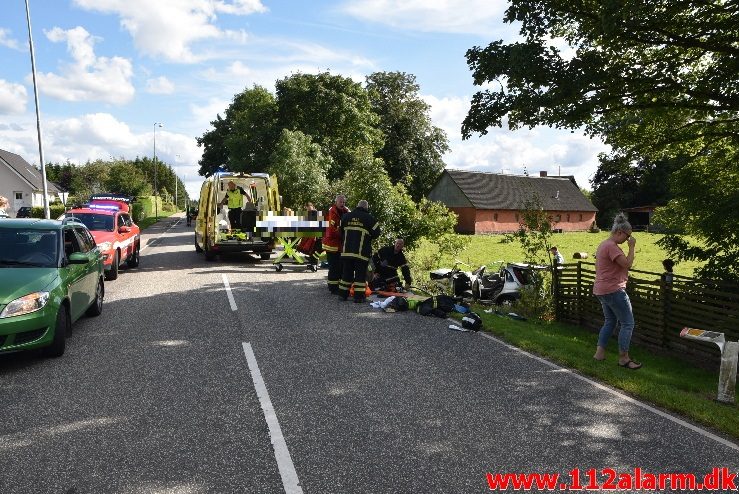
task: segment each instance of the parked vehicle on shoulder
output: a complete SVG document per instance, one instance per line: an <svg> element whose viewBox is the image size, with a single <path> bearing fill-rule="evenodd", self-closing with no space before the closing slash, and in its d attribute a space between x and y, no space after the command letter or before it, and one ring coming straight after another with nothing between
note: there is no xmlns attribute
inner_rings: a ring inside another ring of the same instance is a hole
<svg viewBox="0 0 739 494"><path fill-rule="evenodd" d="M57 220L24 219L0 222L0 353L36 349L41 349L47 357L60 357L65 351L67 337L70 333L72 324L85 314L95 317L102 312L104 293L104 281L102 257L93 237L85 225L73 219Z"/></svg>
<svg viewBox="0 0 739 494"><path fill-rule="evenodd" d="M16 213L16 218L30 218L32 214L32 208L29 206L23 206L18 209Z"/></svg>
<svg viewBox="0 0 739 494"><path fill-rule="evenodd" d="M66 218L73 217L86 225L92 234L104 258L105 280L114 280L118 277L120 265L124 263L130 268L134 268L139 265L140 257L140 228L134 223L130 213L130 198L125 196L110 194L97 194L92 196L89 202L83 206L72 208L59 218Z"/></svg>
<svg viewBox="0 0 739 494"><path fill-rule="evenodd" d="M500 305L510 305L520 298L520 292L524 287L533 286L537 273L549 269L549 266L520 263L508 263L503 266L502 260L492 264L501 266L498 270L488 271L486 266L481 266L472 273L471 288L473 298L477 300L489 300Z"/></svg>

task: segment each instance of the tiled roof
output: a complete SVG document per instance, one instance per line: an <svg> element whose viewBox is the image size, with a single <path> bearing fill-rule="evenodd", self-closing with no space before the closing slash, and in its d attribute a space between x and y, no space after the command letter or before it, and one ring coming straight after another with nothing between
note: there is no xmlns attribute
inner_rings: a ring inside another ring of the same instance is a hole
<svg viewBox="0 0 739 494"><path fill-rule="evenodd" d="M446 171L476 209L486 209L503 210L520 209L525 201L537 194L543 209L551 211L598 211L569 177L544 177L507 175L493 173L446 169Z"/></svg>
<svg viewBox="0 0 739 494"><path fill-rule="evenodd" d="M14 170L38 191L43 190L42 176L41 172L36 168L27 162L20 156L16 154L0 149L0 162L4 163ZM58 188L51 182L47 180L47 189L50 194L55 194L59 192Z"/></svg>

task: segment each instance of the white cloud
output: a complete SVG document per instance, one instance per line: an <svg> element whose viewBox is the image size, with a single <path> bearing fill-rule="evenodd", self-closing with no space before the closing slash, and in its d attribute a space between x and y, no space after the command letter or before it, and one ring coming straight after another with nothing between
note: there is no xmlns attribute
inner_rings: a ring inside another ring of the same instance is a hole
<svg viewBox="0 0 739 494"><path fill-rule="evenodd" d="M154 94L170 94L174 92L174 84L170 80L163 76L147 80L147 92Z"/></svg>
<svg viewBox="0 0 739 494"><path fill-rule="evenodd" d="M579 186L590 188L589 180L598 168L597 154L601 152L607 152L609 148L597 139L591 139L581 134L541 127L511 131L504 124L503 128L491 128L486 136L473 135L469 140L461 140L461 125L470 107L470 98L456 97L442 98L426 95L422 97L431 107L431 118L435 125L446 131L449 138L451 150L444 158L448 167L473 170L522 174L525 170L532 175L538 175L539 171L547 171L549 175L574 175Z"/></svg>
<svg viewBox="0 0 739 494"><path fill-rule="evenodd" d="M244 39L244 33L237 31L223 31L216 26L217 14L221 13L229 15L247 15L266 11L260 0L235 0L231 2L211 0L160 0L156 1L144 0L75 0L75 4L81 8L120 16L120 24L131 35L138 50L152 57L161 57L178 62L197 62L201 57L194 54L191 50L191 44L210 39Z"/></svg>
<svg viewBox="0 0 739 494"><path fill-rule="evenodd" d="M116 104L124 104L131 100L135 91L131 83L132 73L132 64L128 59L117 57L97 57L94 52L94 43L98 40L81 27L65 30L56 27L44 33L51 42L67 42L67 48L73 58L73 62L61 68L60 74L48 73L39 73L40 89L55 98L67 101L101 101Z"/></svg>
<svg viewBox="0 0 739 494"><path fill-rule="evenodd" d="M25 111L27 102L27 93L26 88L22 85L13 83L0 79L0 115L5 115L20 114Z"/></svg>
<svg viewBox="0 0 739 494"><path fill-rule="evenodd" d="M17 50L21 50L20 44L17 40L10 37L11 31L4 28L0 28L0 46L4 46L13 49Z"/></svg>
<svg viewBox="0 0 739 494"><path fill-rule="evenodd" d="M488 36L495 30L500 30L504 13L508 5L506 0L355 0L346 2L340 7L341 11L362 20L388 25L397 29L431 32L460 33Z"/></svg>

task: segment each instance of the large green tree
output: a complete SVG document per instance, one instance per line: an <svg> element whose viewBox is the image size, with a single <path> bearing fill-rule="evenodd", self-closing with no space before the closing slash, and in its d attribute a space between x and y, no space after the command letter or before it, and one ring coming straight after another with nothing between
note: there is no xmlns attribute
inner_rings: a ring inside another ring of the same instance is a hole
<svg viewBox="0 0 739 494"><path fill-rule="evenodd" d="M430 106L419 97L419 86L414 75L398 72L377 72L366 77L366 88L369 94L372 109L379 117L379 127L384 135L384 145L375 155L383 159L390 178L393 182L403 182L414 200L418 201L430 191L444 168L443 155L449 148L447 137L443 130L433 125L429 114Z"/></svg>
<svg viewBox="0 0 739 494"><path fill-rule="evenodd" d="M377 127L378 117L372 110L367 92L361 85L349 78L324 72L319 74L294 74L276 82L276 95L278 107L277 126L281 129L297 130L311 137L312 141L320 145L324 152L332 158L332 166L328 173L329 180L334 180L343 177L345 172L354 164L359 148L370 148L374 153L381 148L383 142L382 133Z"/></svg>
<svg viewBox="0 0 739 494"><path fill-rule="evenodd" d="M200 162L200 175L210 176L222 166L231 171L264 172L268 166L268 160L279 133L276 126L277 104L273 95L263 87L256 85L234 96L233 101L226 110L224 117L217 115L215 120L211 122L212 128L197 139L198 145L204 148Z"/></svg>
<svg viewBox="0 0 739 494"><path fill-rule="evenodd" d="M361 199L368 200L371 211L382 227L381 237L376 243L375 248L391 243L398 237L403 238L408 249L413 249L424 236L433 241L447 234L452 233L458 217L441 203L435 203L423 198L419 203L415 203L402 183L393 183L384 167L382 160L375 158L368 152L357 156L357 161L342 180L334 184L336 190L346 194L349 207L353 208Z"/></svg>
<svg viewBox="0 0 739 494"><path fill-rule="evenodd" d="M591 135L600 136L619 153L636 160L684 159L685 164L669 178L675 198L666 208L664 218L683 225L686 232L696 235L704 247L689 247L674 237L665 244L676 257L710 261L710 265L724 269L709 269L710 274L723 273L728 277L737 276L739 261L736 238L739 208L720 209L728 195L715 186L739 188L739 162L736 157L739 141L739 3L731 1L611 0L604 2L574 2L562 0L511 0L505 21L520 23L522 40L508 44L501 41L468 50L467 57L476 85L491 84L490 88L476 93L462 128L464 137L506 123L510 129L540 125L583 130ZM568 49L553 48L551 39L561 39ZM707 193L695 194L695 187L701 187ZM712 221L718 213L723 221Z"/></svg>
<svg viewBox="0 0 739 494"><path fill-rule="evenodd" d="M302 210L308 201L317 204L331 203L328 197L329 184L327 178L327 172L331 166L331 159L323 153L321 147L311 141L310 137L299 131L290 131L284 128L270 158L269 173L277 176L279 189L283 199L281 204L296 210Z"/></svg>

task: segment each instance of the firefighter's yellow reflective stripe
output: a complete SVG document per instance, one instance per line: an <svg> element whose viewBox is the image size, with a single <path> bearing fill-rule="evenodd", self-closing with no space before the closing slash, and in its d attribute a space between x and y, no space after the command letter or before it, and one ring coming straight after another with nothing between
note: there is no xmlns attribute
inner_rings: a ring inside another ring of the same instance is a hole
<svg viewBox="0 0 739 494"><path fill-rule="evenodd" d="M355 226L345 226L344 229L346 231L358 231L363 232L366 234L370 233L369 232L366 228Z"/></svg>
<svg viewBox="0 0 739 494"><path fill-rule="evenodd" d="M337 280L335 281L328 281L328 284L331 285L339 285L339 281Z"/></svg>
<svg viewBox="0 0 739 494"><path fill-rule="evenodd" d="M329 220L331 221L329 222L332 227L335 226L336 222L336 221L332 219L333 220Z"/></svg>
<svg viewBox="0 0 739 494"><path fill-rule="evenodd" d="M408 265L409 264L404 264L400 266L397 267L400 268L407 267Z"/></svg>
<svg viewBox="0 0 739 494"><path fill-rule="evenodd" d="M370 260L368 259L370 258L361 255L359 254L352 253L342 252L341 257L344 258L354 258L366 261Z"/></svg>
<svg viewBox="0 0 739 494"><path fill-rule="evenodd" d="M338 252L338 247L325 244L323 244L323 249L328 252Z"/></svg>
<svg viewBox="0 0 739 494"><path fill-rule="evenodd" d="M437 297L434 297L432 298L433 302L433 307L434 309L438 307L438 302Z"/></svg>
<svg viewBox="0 0 739 494"><path fill-rule="evenodd" d="M379 222L378 222L370 229L373 231L377 230L378 228Z"/></svg>
<svg viewBox="0 0 739 494"><path fill-rule="evenodd" d="M362 282L354 282L355 289L360 288L364 288L366 285L366 283Z"/></svg>
<svg viewBox="0 0 739 494"><path fill-rule="evenodd" d="M351 282L346 282L343 280L342 280L338 283L341 289L342 288L347 289L351 284Z"/></svg>

